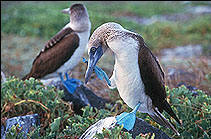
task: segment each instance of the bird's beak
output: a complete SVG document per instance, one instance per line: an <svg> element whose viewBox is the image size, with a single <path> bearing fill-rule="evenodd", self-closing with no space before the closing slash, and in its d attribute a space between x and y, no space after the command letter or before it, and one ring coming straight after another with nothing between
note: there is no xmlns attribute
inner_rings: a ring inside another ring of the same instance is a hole
<svg viewBox="0 0 211 139"><path fill-rule="evenodd" d="M67 9L63 9L61 12L65 14L70 14L70 8L65 8Z"/></svg>
<svg viewBox="0 0 211 139"><path fill-rule="evenodd" d="M92 72L93 74L93 70L94 70L97 63L103 54L103 51L102 46L99 46L95 52L94 53L90 52L89 56L88 65L85 76L85 84L86 84L91 76Z"/></svg>

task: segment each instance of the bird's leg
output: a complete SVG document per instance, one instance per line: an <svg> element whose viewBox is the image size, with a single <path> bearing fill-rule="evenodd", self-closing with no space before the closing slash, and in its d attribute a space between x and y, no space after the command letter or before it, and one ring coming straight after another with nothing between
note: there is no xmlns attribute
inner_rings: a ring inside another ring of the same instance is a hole
<svg viewBox="0 0 211 139"><path fill-rule="evenodd" d="M67 72L65 72L66 80L70 80L69 76Z"/></svg>
<svg viewBox="0 0 211 139"><path fill-rule="evenodd" d="M139 108L141 104L140 100L138 103L132 111L132 113L136 113Z"/></svg>
<svg viewBox="0 0 211 139"><path fill-rule="evenodd" d="M65 72L66 80L67 80L72 83L77 83L75 84L79 85L83 83L78 79L72 78L69 77L68 73Z"/></svg>
<svg viewBox="0 0 211 139"><path fill-rule="evenodd" d="M63 83L64 81L64 79L62 73L59 73L60 78Z"/></svg>
<svg viewBox="0 0 211 139"><path fill-rule="evenodd" d="M70 94L73 94L77 87L78 86L77 83L76 83L72 81L71 80L68 75L69 74L65 73L66 79L65 81L62 74L63 73L59 73L59 75L61 79L62 83L67 90Z"/></svg>
<svg viewBox="0 0 211 139"><path fill-rule="evenodd" d="M66 85L65 81L63 77L63 74L61 73L59 73L59 75L63 85L66 87Z"/></svg>
<svg viewBox="0 0 211 139"><path fill-rule="evenodd" d="M139 108L141 104L141 103L140 101L130 113L124 112L125 113L121 113L121 114L116 116L117 124L122 125L123 125L123 127L129 131L132 129L133 129L135 123L136 117L136 113Z"/></svg>

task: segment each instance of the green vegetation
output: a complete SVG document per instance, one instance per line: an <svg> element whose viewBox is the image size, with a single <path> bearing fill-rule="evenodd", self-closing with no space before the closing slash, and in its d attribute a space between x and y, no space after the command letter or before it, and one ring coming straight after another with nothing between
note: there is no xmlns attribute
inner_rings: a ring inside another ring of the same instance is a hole
<svg viewBox="0 0 211 139"><path fill-rule="evenodd" d="M32 36L43 37L47 37L49 38L60 30L68 21L68 16L59 12L63 9L69 7L69 4L61 3L57 4L50 2L46 2L42 3L38 2L21 2L14 5L10 5L6 8L2 8L1 24L2 32L9 33L17 34L21 36Z"/></svg>
<svg viewBox="0 0 211 139"><path fill-rule="evenodd" d="M166 47L173 47L179 45L185 45L190 43L197 44L203 44L207 45L210 41L210 32L211 24L209 21L211 20L211 16L201 16L189 21L186 23L177 23L179 22L171 23L165 22L160 23L158 22L148 26L138 24L128 19L122 17L126 15L134 15L140 17L149 17L153 15L165 14L180 13L185 11L185 5L180 2L113 2L83 2L86 6L88 10L92 24L92 32L99 26L104 23L113 21L119 23L126 28L134 31L141 34L149 45L151 47L156 49ZM66 2L45 2L21 2L14 5L10 5L2 9L1 24L2 32L5 33L16 34L20 36L29 36L45 38L46 40L50 38L61 29L64 25L68 23L69 19L68 15L63 15L60 11L68 6L72 3Z"/></svg>
<svg viewBox="0 0 211 139"><path fill-rule="evenodd" d="M196 6L194 5L200 5L201 6L202 5L207 6L211 6L211 5L210 1L192 1L191 4L192 5Z"/></svg>
<svg viewBox="0 0 211 139"><path fill-rule="evenodd" d="M206 46L211 44L211 35L210 37L211 32L211 24L209 21L211 20L211 16L202 16L184 23L176 23L178 22L173 23L167 22L162 22L164 23L157 22L148 26L146 26L142 27L142 32L138 32L143 35L143 37L152 49L158 51L163 48L173 47L177 46L181 46L191 44L201 44Z"/></svg>
<svg viewBox="0 0 211 139"><path fill-rule="evenodd" d="M197 91L198 95L197 96L193 96L192 92L187 89L187 88L183 86L179 88L175 88L171 90L167 88L167 93L169 100L169 102L173 105L174 109L173 110L175 111L179 118L182 122L182 127L178 128L178 130L180 133L182 137L179 137L183 139L190 138L201 138L205 139L210 137L211 136L210 132L211 118L211 97L206 95L205 93L200 90ZM165 115L165 117L171 118L169 116ZM161 129L165 130L164 129L163 126Z"/></svg>
<svg viewBox="0 0 211 139"><path fill-rule="evenodd" d="M2 84L1 89L1 107L2 109L1 114L1 118L10 118L12 117L26 115L30 113L37 113L41 117L40 122L42 126L41 129L41 133L43 133L44 129L45 128L49 126L53 120L59 117L61 121L65 123L67 117L72 114L72 111L70 111L70 107L64 103L62 102L61 98L63 94L63 91L58 91L53 87L48 86L44 86L41 82L38 81L33 78L28 79L30 80L23 81L17 78L11 77L6 81L6 82Z"/></svg>
<svg viewBox="0 0 211 139"><path fill-rule="evenodd" d="M47 87L38 81L33 79L22 81L19 78L9 77L5 83L1 84L1 119L29 114L38 113L41 117L41 126L36 128L28 134L29 137L40 138L77 138L91 125L99 120L109 116L114 116L124 111L128 112L132 110L125 104L120 99L117 91L111 92L110 99L116 102L116 105L107 104L106 108L99 110L88 107L83 108L83 115L77 115L72 111L71 105L62 101L63 92L57 90L53 87ZM195 16L184 22L156 22L150 25L141 25L125 16L134 16L138 18L149 18L154 15L168 15L185 12L188 6L202 5L211 6L209 2L191 2L191 4L185 4L181 2L133 2L126 1L122 2L109 2L103 1L101 2L79 2L85 4L88 10L92 26L91 32L93 32L97 27L106 22L116 22L120 24L125 28L141 34L152 51L157 53L164 48L194 44L199 44L203 46L203 50L206 56L211 56L210 46L211 42L211 16L207 15ZM23 77L31 68L32 61L40 50L42 49L46 41L58 32L63 26L69 22L69 16L61 13L61 10L70 6L73 2L53 2L49 1L43 2L26 2L1 2L1 52L2 71L6 72L6 75L14 75L18 77ZM197 90L198 96L192 96L191 92L184 87L167 89L168 100L176 114L184 125L182 126L176 126L182 137L175 136L172 131L160 126L151 120L151 118L145 114L137 113L137 116L143 119L154 126L160 128L172 138L192 139L193 138L205 139L211 136L210 126L211 124L211 97L200 90ZM117 126L111 130L103 130L103 133L95 136L99 138L108 137L115 137L131 138L131 134L122 131L122 126ZM113 59L110 55L101 60L100 66L104 69L111 70ZM208 87L211 81L211 76L209 68L209 64L203 65L203 61L202 66L198 68L206 75ZM12 138L20 137L18 125L13 127L7 137ZM79 63L77 71L77 77L84 76L85 68L83 64ZM162 114L176 124L166 113ZM112 73L112 70L107 73ZM201 69L208 68L205 70Z"/></svg>
<svg viewBox="0 0 211 139"><path fill-rule="evenodd" d="M41 118L41 126L36 128L27 135L30 137L38 137L40 132L42 136L41 138L52 137L50 138L58 137L56 138L72 137L70 138L78 137L90 126L99 120L110 116L114 116L124 111L128 112L132 110L120 101L121 100L116 101L116 105L107 104L105 109L98 110L88 106L82 109L83 111L83 115L76 115L72 110L70 105L61 100L62 94L63 96L63 91L59 91L52 87L48 87L44 86L37 80L30 78L29 80L23 81L13 77L10 77L6 82L2 84L1 93L1 106L2 110L1 117L2 119L9 118L16 116L25 115L30 112L31 113L38 113ZM202 91L198 90L198 96L192 96L191 92L183 86L184 87L176 88L171 90L167 88L167 96L168 100L171 104L173 109L178 116L184 126L177 125L177 128L181 135L181 137L175 136L173 132L169 129L160 126L154 122L145 114L137 113L137 116L143 118L143 119L156 127L160 128L170 136L174 138L182 138L186 139L197 138L201 139L210 137L210 131L211 107L210 103L211 101L211 97L205 95ZM131 138L131 134L121 131L122 127L117 125L114 129L110 130L103 130L103 134L99 134L95 135L99 138L106 137L126 137ZM20 131L15 126L10 130L10 134L8 136L19 136L21 135L16 133ZM171 119L174 124L177 124L165 113L163 113L166 118Z"/></svg>

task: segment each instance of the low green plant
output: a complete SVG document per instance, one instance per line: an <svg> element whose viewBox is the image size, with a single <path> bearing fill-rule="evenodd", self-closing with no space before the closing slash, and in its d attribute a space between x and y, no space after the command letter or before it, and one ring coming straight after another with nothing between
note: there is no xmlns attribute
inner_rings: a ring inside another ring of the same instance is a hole
<svg viewBox="0 0 211 139"><path fill-rule="evenodd" d="M182 135L177 137L171 136L175 138L186 139L190 139L194 138L203 139L209 138L211 135L210 129L211 121L211 97L205 94L203 91L199 90L196 91L198 95L193 95L193 93L184 86L181 87L172 89L172 90L167 88L167 93L169 102L172 104L172 107L174 111L181 121L182 122L182 126L177 125L178 132ZM166 129L162 127L160 128L168 134L173 136L172 131ZM169 119L172 119L165 113L163 115Z"/></svg>
<svg viewBox="0 0 211 139"><path fill-rule="evenodd" d="M20 132L21 130L21 126L20 128L18 123L17 125L13 125L10 129L6 135L6 139L11 139L22 138L24 134L24 132Z"/></svg>
<svg viewBox="0 0 211 139"><path fill-rule="evenodd" d="M112 106L109 102L104 109L98 109L88 106L82 108L84 114L80 115L74 114L69 105L62 101L63 91L59 91L50 86L45 86L40 82L33 78L23 81L14 77L10 77L2 84L1 91L1 119L10 118L16 116L25 115L29 113L38 113L42 123L27 134L29 138L39 138L43 139L48 138L78 138L92 125L101 119L112 116L116 116L124 111L128 112L132 110L121 100L112 99L117 102ZM170 89L166 86L167 94L167 100L171 104L172 108L181 121L182 126L177 125L175 121L165 112L163 114L166 118L171 120L171 122L175 124L177 129L181 135L176 137L171 130L158 125L146 114L139 113L138 111L136 116L143 119L152 125L164 131L168 135L173 138L190 139L194 138L207 139L211 136L210 132L211 118L211 97L206 95L203 91L197 89L197 95L195 95L184 86L178 88ZM103 129L102 133L94 135L98 138L133 138L130 133L122 131L123 126L117 126L112 129ZM17 134L21 131L17 125L12 127L6 136L12 138L21 137L23 134ZM136 139L148 138L152 136L148 134L145 136L140 134ZM152 137L156 136L153 133Z"/></svg>
<svg viewBox="0 0 211 139"><path fill-rule="evenodd" d="M32 78L28 80L23 81L19 79L14 77L9 77L7 81L2 84L1 89L1 118L3 119L7 119L12 117L25 115L30 114L35 114L35 113L39 114L40 118L40 122L42 126L40 132L41 130L41 134L44 134L44 128L46 128L50 126L51 130L52 131L53 131L64 128L61 126L65 126L65 121L68 116L72 115L72 112L67 104L62 101L61 99L63 95L63 91L56 90L56 88L51 86L45 86L39 81ZM58 123L60 128L54 124L51 123L55 120L58 121L57 118L59 118L59 121L63 122L63 124Z"/></svg>

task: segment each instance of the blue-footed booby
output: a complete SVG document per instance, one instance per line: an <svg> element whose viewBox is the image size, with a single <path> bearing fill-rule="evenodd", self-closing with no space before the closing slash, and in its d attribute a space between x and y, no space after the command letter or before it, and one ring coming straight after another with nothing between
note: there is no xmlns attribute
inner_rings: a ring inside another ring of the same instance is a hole
<svg viewBox="0 0 211 139"><path fill-rule="evenodd" d="M115 62L113 73L110 79L111 83L110 89L116 87L121 97L126 104L131 108L135 108L140 102L141 104L138 110L143 113L147 113L151 118L159 124L172 129L178 136L179 133L171 122L170 122L161 114L164 110L180 124L179 120L171 108L170 104L166 101L166 93L165 88L164 73L160 64L157 58L153 55L151 51L147 46L142 37L138 34L125 29L119 24L113 22L109 22L102 25L95 30L90 38L88 45L88 53L89 57L88 64L85 77L85 83L87 83L98 61L108 48L109 49L114 52Z"/></svg>
<svg viewBox="0 0 211 139"><path fill-rule="evenodd" d="M43 48L34 60L32 66L30 73L26 75L23 79L23 80L28 79L31 77L33 77L37 79L41 79L41 81L45 84L49 84L52 80L56 82L56 81L60 80L60 78L59 74L62 73L62 75L72 69L78 64L82 57L87 47L89 36L90 36L91 24L88 13L86 7L82 4L73 4L73 5L66 9L62 10L63 13L69 14L70 18L70 22L63 28L45 44L44 48Z"/></svg>

